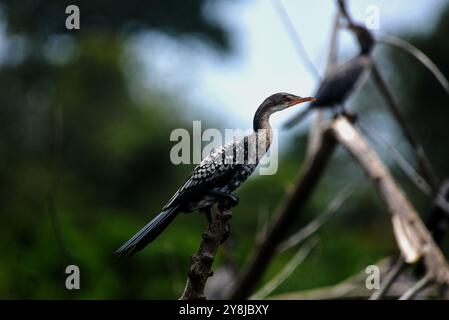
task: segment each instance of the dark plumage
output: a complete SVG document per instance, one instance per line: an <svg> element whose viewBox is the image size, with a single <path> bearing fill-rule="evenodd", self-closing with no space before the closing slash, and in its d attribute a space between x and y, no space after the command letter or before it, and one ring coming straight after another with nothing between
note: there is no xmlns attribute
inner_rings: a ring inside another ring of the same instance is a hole
<svg viewBox="0 0 449 320"><path fill-rule="evenodd" d="M272 130L269 124L269 117L273 113L306 101L313 101L313 98L303 98L287 93L277 93L267 98L260 106L256 112L254 118L253 133L236 139L227 144L221 146L213 151L196 166L191 175L166 204L160 213L122 246L116 252L117 256L132 255L142 249L156 238L173 220L179 212L203 211L210 214L211 207L222 198L226 198L236 205L239 199L231 193L252 174L260 159L269 149L272 137Z"/></svg>
<svg viewBox="0 0 449 320"><path fill-rule="evenodd" d="M322 81L315 95L316 101L311 103L306 109L300 112L290 120L284 124L284 128L290 128L299 122L312 110L319 108L333 108L337 106L342 105L352 92L364 82L367 76L371 66L371 59L369 55L374 44L374 40L369 32L363 26L351 25L348 28L354 32L359 39L360 47L360 53L355 57L343 63L332 68L326 75Z"/></svg>

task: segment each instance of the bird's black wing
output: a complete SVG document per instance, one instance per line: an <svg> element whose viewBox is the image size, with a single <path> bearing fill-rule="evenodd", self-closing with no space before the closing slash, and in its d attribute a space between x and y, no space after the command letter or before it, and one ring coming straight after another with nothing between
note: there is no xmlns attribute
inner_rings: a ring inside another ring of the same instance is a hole
<svg viewBox="0 0 449 320"><path fill-rule="evenodd" d="M356 86L363 71L369 67L370 63L370 58L363 56L358 56L346 62L331 69L322 82L319 87L316 94L314 96L317 100L310 105L310 107L325 106L330 106L343 103L344 101Z"/></svg>
<svg viewBox="0 0 449 320"><path fill-rule="evenodd" d="M370 58L365 56L358 56L352 59L331 69L321 83L314 96L317 100L311 103L306 109L301 111L289 120L282 126L285 128L291 128L303 119L309 112L312 108L339 105L344 102L351 92L365 80L363 73L369 71L371 64Z"/></svg>
<svg viewBox="0 0 449 320"><path fill-rule="evenodd" d="M178 204L178 200L180 200L185 193L195 191L195 189L202 189L206 186L213 185L215 181L219 180L225 176L232 175L236 167L233 150L235 143L234 141L216 149L201 161L201 163L196 166L187 180L178 190L167 203L162 210L166 210L171 207Z"/></svg>

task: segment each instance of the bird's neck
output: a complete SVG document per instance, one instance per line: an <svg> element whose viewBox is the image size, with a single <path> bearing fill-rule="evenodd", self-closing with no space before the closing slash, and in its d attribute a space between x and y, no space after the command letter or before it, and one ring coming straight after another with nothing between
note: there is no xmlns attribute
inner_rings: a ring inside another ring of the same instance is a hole
<svg viewBox="0 0 449 320"><path fill-rule="evenodd" d="M273 132L272 134L272 129L270 125L269 120L271 114L267 112L260 108L258 109L254 117L253 126L254 133L257 137L258 143L262 143L266 148L267 151L270 146L272 141Z"/></svg>
<svg viewBox="0 0 449 320"><path fill-rule="evenodd" d="M253 123L253 130L256 132L260 130L260 129L271 130L271 126L270 125L269 120L271 113L267 111L265 107L262 104L257 110L254 116Z"/></svg>

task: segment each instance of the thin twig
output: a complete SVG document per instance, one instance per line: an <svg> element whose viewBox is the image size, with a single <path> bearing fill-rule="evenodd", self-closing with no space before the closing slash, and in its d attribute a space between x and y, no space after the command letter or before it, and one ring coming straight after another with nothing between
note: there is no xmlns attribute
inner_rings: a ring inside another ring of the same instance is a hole
<svg viewBox="0 0 449 320"><path fill-rule="evenodd" d="M270 299L289 300L318 300L333 299L331 300L340 299L362 299L369 298L372 291L366 287L366 267L364 269L344 280L334 285L306 290L284 293L270 296ZM384 269L386 269L390 259L389 258L385 258L374 264L379 266L381 276L385 273ZM390 298L395 296L397 299L404 290L397 291L402 288L395 287L388 295Z"/></svg>
<svg viewBox="0 0 449 320"><path fill-rule="evenodd" d="M306 154L306 160L312 158L319 147L321 143L321 139L325 128L325 119L323 110L318 110L315 114L311 125L309 131L308 142ZM331 69L336 62L337 58L338 44L339 22L341 14L340 10L338 9L334 17L331 34L330 41L330 45L328 50L326 66L325 73L327 74ZM319 79L321 77L316 77Z"/></svg>
<svg viewBox="0 0 449 320"><path fill-rule="evenodd" d="M425 54L420 50L414 46L410 43L397 37L389 35L384 34L376 37L376 42L392 46L401 50L409 54L415 58L430 71L439 83L445 92L449 95L449 81L444 75L435 63Z"/></svg>
<svg viewBox="0 0 449 320"><path fill-rule="evenodd" d="M314 77L320 78L320 74L310 58L303 44L300 36L293 24L289 16L287 11L281 1L282 0L273 0L272 2L274 7L284 26L294 46L299 57L303 62L306 67L309 71Z"/></svg>
<svg viewBox="0 0 449 320"><path fill-rule="evenodd" d="M56 106L53 111L51 117L52 138L51 153L51 158L52 176L48 192L47 193L47 204L48 210L52 223L56 239L58 245L65 264L71 259L71 254L65 244L63 233L56 203L57 195L59 190L62 155L63 133L63 111L60 106Z"/></svg>
<svg viewBox="0 0 449 320"><path fill-rule="evenodd" d="M375 63L373 62L372 72L376 84L387 101L390 110L399 124L403 134L411 146L420 167L420 170L428 183L432 188L434 194L438 193L439 184L438 179L422 147L418 142L404 117L400 111L399 107L396 101L381 75Z"/></svg>
<svg viewBox="0 0 449 320"><path fill-rule="evenodd" d="M389 143L381 137L381 135L373 128L366 123L359 115L358 118L358 123L361 129L376 143L381 147L387 150L390 155L392 155L395 161L399 167L403 172L416 186L419 189L426 195L430 195L432 191L430 186L425 180L406 159L402 156L400 152Z"/></svg>
<svg viewBox="0 0 449 320"><path fill-rule="evenodd" d="M226 238L229 234L229 221L232 216L232 212L226 200L220 202L217 208L214 208L211 222L203 233L201 243L197 253L192 256L191 260L191 264L185 289L179 300L201 300L206 299L204 292L205 285L208 278L213 275L212 266L217 252L220 245Z"/></svg>
<svg viewBox="0 0 449 320"><path fill-rule="evenodd" d="M437 283L442 286L449 284L449 267L440 249L433 239L430 233L415 210L407 199L402 191L396 184L376 153L366 142L350 122L343 117L339 117L332 125L336 138L351 154L356 159L367 175L372 180L375 187L379 194L386 204L391 216L397 242L405 260L409 263L413 263L422 258L428 273L429 271Z"/></svg>
<svg viewBox="0 0 449 320"><path fill-rule="evenodd" d="M341 206L354 192L354 188L352 185L348 185L338 193L336 197L332 200L324 211L308 224L297 232L281 243L278 247L278 252L284 252L289 249L296 246L316 233L335 213Z"/></svg>
<svg viewBox="0 0 449 320"><path fill-rule="evenodd" d="M306 258L318 242L318 238L313 238L300 248L297 252L278 274L276 275L258 291L252 295L249 299L256 300L260 300L265 298L280 286L298 267Z"/></svg>
<svg viewBox="0 0 449 320"><path fill-rule="evenodd" d="M399 299L400 300L410 300L414 298L419 292L430 284L432 283L432 275L429 273L423 277L412 287L403 294Z"/></svg>
<svg viewBox="0 0 449 320"><path fill-rule="evenodd" d="M427 226L431 232L434 239L437 244L440 244L443 239L449 228L449 205L448 201L449 197L449 180L445 180L442 184L438 193L435 197L433 202L433 206L427 221Z"/></svg>
<svg viewBox="0 0 449 320"><path fill-rule="evenodd" d="M374 292L369 299L370 300L381 300L388 292L391 286L396 280L405 268L407 265L404 260L400 257L400 258L396 259L396 261L392 268L388 273L385 280L381 285L381 289L374 291Z"/></svg>
<svg viewBox="0 0 449 320"><path fill-rule="evenodd" d="M332 27L332 31L330 40L330 44L327 57L326 67L325 74L328 74L329 72L336 63L338 55L338 36L340 29L339 27L340 23L340 17L343 15L339 7L335 15Z"/></svg>
<svg viewBox="0 0 449 320"><path fill-rule="evenodd" d="M353 21L347 9L346 5L346 1L344 0L338 0L337 3L341 13L343 17L347 20L349 24L353 24Z"/></svg>
<svg viewBox="0 0 449 320"><path fill-rule="evenodd" d="M255 241L256 243L265 238L267 229L268 227L268 212L267 208L263 208L263 210L261 209L258 210L257 218L257 222L255 236Z"/></svg>

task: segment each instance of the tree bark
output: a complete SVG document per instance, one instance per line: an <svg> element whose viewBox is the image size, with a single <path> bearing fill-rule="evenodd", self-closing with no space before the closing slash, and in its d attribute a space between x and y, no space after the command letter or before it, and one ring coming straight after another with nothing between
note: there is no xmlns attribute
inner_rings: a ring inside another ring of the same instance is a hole
<svg viewBox="0 0 449 320"><path fill-rule="evenodd" d="M210 223L202 235L202 240L198 252L191 257L191 265L188 273L188 277L185 289L179 300L205 300L204 289L208 278L212 276L213 274L212 266L219 247L227 238L230 232L229 221L232 217L232 211L225 201L219 203L217 208L214 208Z"/></svg>

